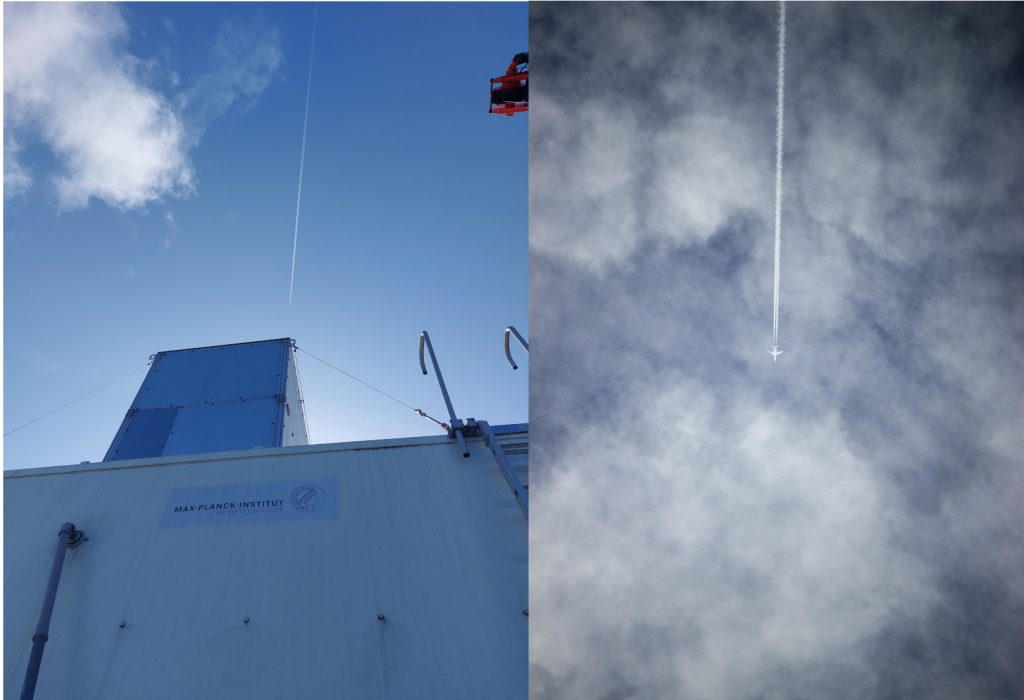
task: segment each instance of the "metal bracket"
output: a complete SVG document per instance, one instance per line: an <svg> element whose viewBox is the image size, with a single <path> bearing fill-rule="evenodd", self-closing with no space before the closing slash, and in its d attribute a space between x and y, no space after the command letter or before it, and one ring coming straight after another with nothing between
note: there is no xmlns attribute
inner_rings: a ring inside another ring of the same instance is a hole
<svg viewBox="0 0 1024 700"><path fill-rule="evenodd" d="M474 418L467 418L463 424L462 429L465 437L478 437L482 434L478 423Z"/></svg>
<svg viewBox="0 0 1024 700"><path fill-rule="evenodd" d="M74 525L70 523L65 523L59 534L68 533L68 539L67 546L70 550L76 548L89 539L89 538L85 536L83 531L76 529Z"/></svg>
<svg viewBox="0 0 1024 700"><path fill-rule="evenodd" d="M428 333L425 329L421 332L419 346L419 360L423 376L428 374L424 359L424 348L428 349L431 360L450 418L449 438L454 435L458 442L464 458L469 458L470 454L465 441L464 432L466 424L456 417L453 407L440 370Z"/></svg>
<svg viewBox="0 0 1024 700"><path fill-rule="evenodd" d="M529 347L527 342L517 330L512 326L507 326L504 331L504 348L506 356L513 370L517 370L518 366L513 359L510 350L510 334L514 334L516 338L528 353L529 351Z"/></svg>

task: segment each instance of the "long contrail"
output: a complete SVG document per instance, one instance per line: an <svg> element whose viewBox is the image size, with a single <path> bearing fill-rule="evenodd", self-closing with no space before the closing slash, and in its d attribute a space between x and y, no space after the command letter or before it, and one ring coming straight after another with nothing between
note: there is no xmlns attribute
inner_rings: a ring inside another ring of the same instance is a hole
<svg viewBox="0 0 1024 700"><path fill-rule="evenodd" d="M783 159L783 131L785 68L785 1L781 0L779 6L778 33L778 57L776 127L775 205L774 228L774 278L773 301L773 350L777 350L778 341L780 279L781 210Z"/></svg>
<svg viewBox="0 0 1024 700"><path fill-rule="evenodd" d="M313 61L315 46L315 37L317 18L317 5L314 3L314 13L310 55L307 80L307 86L305 102L305 110L302 137L297 199L294 230L293 253L289 294L289 303L292 302L293 294L298 233L298 229L301 201L306 142Z"/></svg>

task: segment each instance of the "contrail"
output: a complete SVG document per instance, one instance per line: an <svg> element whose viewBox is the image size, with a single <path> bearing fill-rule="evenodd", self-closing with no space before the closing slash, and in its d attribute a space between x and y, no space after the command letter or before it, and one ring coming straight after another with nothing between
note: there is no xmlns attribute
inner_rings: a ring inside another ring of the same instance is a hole
<svg viewBox="0 0 1024 700"><path fill-rule="evenodd" d="M293 255L291 270L291 277L289 293L289 303L292 303L297 249L298 229L301 201L303 172L307 130L313 61L315 46L315 37L318 5L314 4L314 13L310 55L307 80L307 88L305 102L305 109L301 149L297 199L294 230Z"/></svg>
<svg viewBox="0 0 1024 700"><path fill-rule="evenodd" d="M781 213L783 157L783 134L785 55L785 0L781 0L779 6L778 35L778 58L776 126L775 206L774 229L774 278L773 301L773 350L777 350L778 342L780 275Z"/></svg>

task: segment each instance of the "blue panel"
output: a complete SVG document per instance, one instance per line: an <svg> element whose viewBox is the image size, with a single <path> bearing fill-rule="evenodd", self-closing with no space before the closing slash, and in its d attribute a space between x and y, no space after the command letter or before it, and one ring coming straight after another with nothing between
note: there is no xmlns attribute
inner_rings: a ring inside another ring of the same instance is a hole
<svg viewBox="0 0 1024 700"><path fill-rule="evenodd" d="M179 410L178 408L160 408L156 409L139 410L126 419L124 426L105 460L117 460L160 456L163 452L167 440Z"/></svg>
<svg viewBox="0 0 1024 700"><path fill-rule="evenodd" d="M285 444L305 444L307 440L301 413L301 401L298 395L297 378L288 368L292 360L291 338L162 352L157 355L105 459L113 460L281 446ZM282 442L286 419L288 423L288 442ZM156 409L166 409L163 413L151 413Z"/></svg>
<svg viewBox="0 0 1024 700"><path fill-rule="evenodd" d="M283 393L285 369L289 348L287 339L166 352L159 354L146 379L135 404L136 408L148 408L273 396Z"/></svg>
<svg viewBox="0 0 1024 700"><path fill-rule="evenodd" d="M163 455L199 454L211 452L280 446L280 430L277 424L280 404L274 399L251 399L213 404L202 404L180 408L171 433L168 437Z"/></svg>

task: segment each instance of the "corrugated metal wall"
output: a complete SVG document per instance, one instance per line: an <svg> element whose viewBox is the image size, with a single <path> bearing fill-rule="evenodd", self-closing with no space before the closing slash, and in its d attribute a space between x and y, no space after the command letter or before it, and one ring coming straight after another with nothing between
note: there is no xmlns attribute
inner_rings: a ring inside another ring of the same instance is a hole
<svg viewBox="0 0 1024 700"><path fill-rule="evenodd" d="M59 526L68 519L84 530L91 540L68 555L35 697L41 699L320 698L519 699L527 696L527 523L486 447L471 439L472 459L462 459L456 446L442 437L215 454L193 460L155 459L7 473L5 480L5 535L4 638L5 694L19 692ZM257 492L267 484L304 480L336 485L336 515L304 520L290 510L291 518L161 528L164 510L174 490L230 486Z"/></svg>

